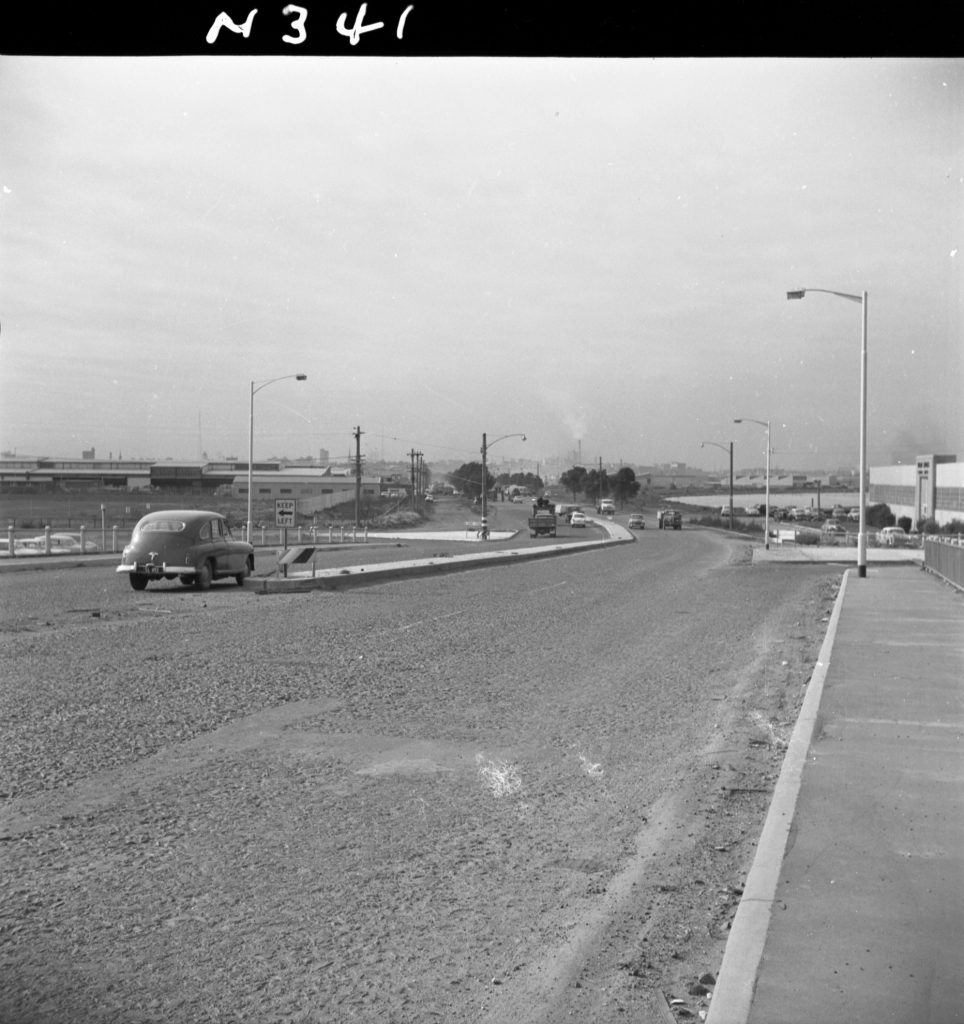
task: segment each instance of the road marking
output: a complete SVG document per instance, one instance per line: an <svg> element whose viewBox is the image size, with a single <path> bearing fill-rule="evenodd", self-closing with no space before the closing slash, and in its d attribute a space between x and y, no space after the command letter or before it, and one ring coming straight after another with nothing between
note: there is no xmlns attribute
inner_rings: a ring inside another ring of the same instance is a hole
<svg viewBox="0 0 964 1024"><path fill-rule="evenodd" d="M526 591L528 595L544 592L562 587L569 586L568 581L565 580L560 582L544 586L545 587L536 588Z"/></svg>
<svg viewBox="0 0 964 1024"><path fill-rule="evenodd" d="M470 609L464 609L459 611L454 612L429 620L421 620L398 627L397 631L403 631L423 625L429 622L435 622L464 615L468 613Z"/></svg>

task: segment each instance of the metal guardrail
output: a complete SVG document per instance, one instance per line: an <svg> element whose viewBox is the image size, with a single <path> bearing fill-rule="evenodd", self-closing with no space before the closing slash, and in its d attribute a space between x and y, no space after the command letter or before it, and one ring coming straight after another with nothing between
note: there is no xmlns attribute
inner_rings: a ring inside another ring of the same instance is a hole
<svg viewBox="0 0 964 1024"><path fill-rule="evenodd" d="M964 537L959 535L955 537L946 537L926 536L924 540L924 568L934 573L960 589L964 589Z"/></svg>
<svg viewBox="0 0 964 1024"><path fill-rule="evenodd" d="M283 529L275 527L254 527L250 542L256 547L277 546L310 544L316 546L324 544L368 543L369 526L356 527L350 523L320 527L295 526ZM248 540L244 526L234 535L237 539Z"/></svg>

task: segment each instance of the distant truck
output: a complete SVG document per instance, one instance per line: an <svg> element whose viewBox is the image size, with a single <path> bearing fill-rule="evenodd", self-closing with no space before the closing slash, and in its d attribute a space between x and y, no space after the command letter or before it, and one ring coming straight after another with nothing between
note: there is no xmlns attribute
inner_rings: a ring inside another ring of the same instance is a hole
<svg viewBox="0 0 964 1024"><path fill-rule="evenodd" d="M553 504L550 499L542 497L532 502L532 513L528 521L530 537L545 536L557 537L557 518Z"/></svg>
<svg viewBox="0 0 964 1024"><path fill-rule="evenodd" d="M597 514L606 515L614 515L616 510L614 501L611 499L600 499L596 507Z"/></svg>
<svg viewBox="0 0 964 1024"><path fill-rule="evenodd" d="M657 521L659 529L673 529L677 530L681 529L682 523L682 519L680 511L675 509L663 509L658 512Z"/></svg>

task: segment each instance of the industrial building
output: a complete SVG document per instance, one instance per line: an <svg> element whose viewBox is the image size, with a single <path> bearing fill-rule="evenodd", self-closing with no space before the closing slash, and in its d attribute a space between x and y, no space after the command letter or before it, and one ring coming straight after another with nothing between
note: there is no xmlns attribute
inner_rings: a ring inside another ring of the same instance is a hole
<svg viewBox="0 0 964 1024"><path fill-rule="evenodd" d="M915 526L922 520L933 519L942 527L953 521L964 521L964 462L959 462L956 455L917 455L914 464L870 468L868 501L872 504L886 503L897 518L908 517Z"/></svg>
<svg viewBox="0 0 964 1024"><path fill-rule="evenodd" d="M33 487L76 491L114 489L127 492L190 493L196 497L227 493L246 500L248 487L248 466L246 461L149 461L84 458L79 460L5 456L0 459L0 491ZM282 462L255 462L251 468L255 500L299 499L299 511L311 513L355 498L356 478L351 470L326 466L293 468ZM374 498L380 495L381 477L361 476L361 497Z"/></svg>

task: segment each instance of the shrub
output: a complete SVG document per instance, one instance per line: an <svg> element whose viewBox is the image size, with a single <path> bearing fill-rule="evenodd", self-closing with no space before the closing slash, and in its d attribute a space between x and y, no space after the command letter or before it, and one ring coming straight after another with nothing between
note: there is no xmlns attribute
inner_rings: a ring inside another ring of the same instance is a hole
<svg viewBox="0 0 964 1024"><path fill-rule="evenodd" d="M929 535L939 533L940 529L939 525L933 517L924 519L918 521L917 526L918 532Z"/></svg>
<svg viewBox="0 0 964 1024"><path fill-rule="evenodd" d="M906 516L902 516L897 519L897 525L906 533L911 533L912 521L910 517Z"/></svg>
<svg viewBox="0 0 964 1024"><path fill-rule="evenodd" d="M896 518L888 505L884 503L868 506L866 514L866 523L868 527L879 529L896 524Z"/></svg>

